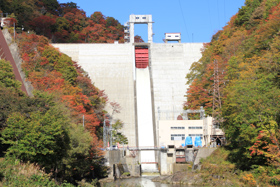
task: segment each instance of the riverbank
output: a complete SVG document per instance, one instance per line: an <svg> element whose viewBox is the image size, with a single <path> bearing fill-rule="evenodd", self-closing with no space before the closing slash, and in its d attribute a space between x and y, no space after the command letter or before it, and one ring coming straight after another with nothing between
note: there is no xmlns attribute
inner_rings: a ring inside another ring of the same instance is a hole
<svg viewBox="0 0 280 187"><path fill-rule="evenodd" d="M201 169L193 171L191 166L184 171L180 171L168 176L147 176L150 178L147 179L143 176L139 178L125 179L119 180L117 184L121 184L125 181L129 184L133 184L128 181L138 181L139 186L148 186L144 184L151 182L153 182L158 185L149 184L157 187L174 186L213 186L217 187L226 186L257 186L261 187L274 186L279 186L280 182L278 184L279 179L274 176L269 176L270 172L269 167L261 166L248 171L244 171L239 169L236 163L230 162L229 157L230 151L224 148L219 148L213 152L211 156L210 156L205 159L201 159L199 164ZM128 185L120 185L123 186L130 186ZM280 175L276 175L279 177ZM115 182L112 183L116 184Z"/></svg>
<svg viewBox="0 0 280 187"><path fill-rule="evenodd" d="M239 178L242 178L237 171L235 164L231 163L227 159L229 152L222 148L218 148L208 157L204 159L200 159L198 164L201 166L197 167L202 169L192 170L192 167L185 171L179 171L170 176L164 176L154 177L153 181L170 184L177 184L197 186L244 186Z"/></svg>
<svg viewBox="0 0 280 187"><path fill-rule="evenodd" d="M188 171L184 171L186 172L177 172L173 175L167 176L159 176L152 179L152 181L157 182L169 184L183 184L192 185L201 184L202 182L201 178L199 173L195 173Z"/></svg>
<svg viewBox="0 0 280 187"><path fill-rule="evenodd" d="M158 182L166 184L174 184L197 186L222 186L234 186L235 183L234 183L230 180L220 176L216 176L214 175L211 177L210 178L205 175L204 173L196 172L187 171L183 172L177 172L173 175L169 176L159 176L152 179L153 182Z"/></svg>
<svg viewBox="0 0 280 187"><path fill-rule="evenodd" d="M213 186L217 187L226 186L257 186L261 187L274 186L279 186L280 182L280 175L270 176L270 168L265 166L260 166L252 169L248 171L241 170L235 163L230 162L229 157L230 151L224 148L219 148L213 152L213 154L205 159L201 159L199 164L201 169L193 171L190 169L186 171L182 172L177 172L170 176L159 176L152 179L152 181L169 184L191 185L194 186ZM274 177L277 176L278 178Z"/></svg>

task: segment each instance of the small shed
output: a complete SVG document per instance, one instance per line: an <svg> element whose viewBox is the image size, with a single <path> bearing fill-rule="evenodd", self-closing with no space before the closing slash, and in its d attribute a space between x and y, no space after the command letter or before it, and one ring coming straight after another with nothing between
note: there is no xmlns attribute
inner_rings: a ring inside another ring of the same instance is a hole
<svg viewBox="0 0 280 187"><path fill-rule="evenodd" d="M167 43L169 41L179 41L177 42L181 43L181 33L165 33L165 43Z"/></svg>

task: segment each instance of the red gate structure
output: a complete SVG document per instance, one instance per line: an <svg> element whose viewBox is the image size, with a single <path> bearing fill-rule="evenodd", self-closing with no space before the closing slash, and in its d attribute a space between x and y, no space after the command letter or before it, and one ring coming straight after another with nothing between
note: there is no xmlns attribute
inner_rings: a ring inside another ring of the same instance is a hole
<svg viewBox="0 0 280 187"><path fill-rule="evenodd" d="M146 68L149 64L149 55L148 48L138 47L136 47L135 50L135 58L136 68L144 68L142 69Z"/></svg>

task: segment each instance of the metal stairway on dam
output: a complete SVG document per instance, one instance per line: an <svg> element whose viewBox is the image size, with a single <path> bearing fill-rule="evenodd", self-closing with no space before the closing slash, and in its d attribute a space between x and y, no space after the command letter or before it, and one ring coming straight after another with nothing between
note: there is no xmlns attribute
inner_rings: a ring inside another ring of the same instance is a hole
<svg viewBox="0 0 280 187"><path fill-rule="evenodd" d="M136 78L136 91L137 113L138 135L138 141L139 147L149 146L153 147L155 146L154 137L153 113L152 108L152 101L150 76L149 63L149 54L148 47L135 47L135 56ZM140 152L140 159L141 167L143 172L158 172L158 170L155 158L155 150L144 150Z"/></svg>

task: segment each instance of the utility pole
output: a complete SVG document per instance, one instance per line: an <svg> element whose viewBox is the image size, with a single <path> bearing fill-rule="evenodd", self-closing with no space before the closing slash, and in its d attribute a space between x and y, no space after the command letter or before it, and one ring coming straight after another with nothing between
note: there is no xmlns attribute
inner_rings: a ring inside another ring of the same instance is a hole
<svg viewBox="0 0 280 187"><path fill-rule="evenodd" d="M83 128L85 125L85 119L83 114Z"/></svg>
<svg viewBox="0 0 280 187"><path fill-rule="evenodd" d="M104 117L103 126L103 145L105 149L107 147L107 143L109 143L110 149L111 151L112 147L113 138L112 135L113 137L112 121L112 117L110 115L106 114ZM106 122L110 123L109 124L109 127L108 127Z"/></svg>
<svg viewBox="0 0 280 187"><path fill-rule="evenodd" d="M222 108L221 102L220 85L220 80L219 73L218 62L215 58L214 63L214 76L213 93L213 120L214 118L217 124L217 120L219 121L220 120L215 118L219 118L221 113L221 106Z"/></svg>
<svg viewBox="0 0 280 187"><path fill-rule="evenodd" d="M217 129L219 129L222 122L223 122L222 113L221 108L222 110L222 105L220 89L220 78L219 71L218 62L215 58L214 63L214 75L213 94L213 104L212 119L211 138L218 138L220 134L221 133L218 133Z"/></svg>
<svg viewBox="0 0 280 187"><path fill-rule="evenodd" d="M104 150L106 148L107 144L107 133L106 120L106 116L104 116L103 127L103 144Z"/></svg>

